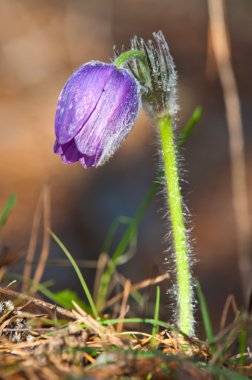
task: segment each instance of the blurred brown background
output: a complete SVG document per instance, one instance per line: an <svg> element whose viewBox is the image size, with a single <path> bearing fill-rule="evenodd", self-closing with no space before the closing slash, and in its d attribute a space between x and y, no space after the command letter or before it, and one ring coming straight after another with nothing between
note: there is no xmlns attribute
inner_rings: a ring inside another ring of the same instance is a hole
<svg viewBox="0 0 252 380"><path fill-rule="evenodd" d="M129 47L129 39L135 35L150 38L153 31L162 30L167 39L179 73L178 93L181 109L178 128L182 126L197 105L203 106L203 117L184 148L184 194L192 214L194 249L198 261L194 271L201 281L213 317L218 321L225 299L229 293L234 293L241 304L240 285L234 236L234 224L231 200L230 173L227 131L223 98L214 61L207 56L207 35L208 23L207 4L205 0L105 0L0 0L0 130L1 146L0 173L1 177L0 202L1 208L11 193L16 193L17 203L6 226L1 233L1 240L15 252L26 252L30 235L33 215L38 197L44 183L50 182L52 195L52 227L76 258L95 259L99 255L107 230L115 218L121 215L132 216L143 195L154 177L158 166L156 133L147 117L142 114L134 129L119 151L107 165L99 169L84 170L80 165L67 166L62 164L59 157L54 155L52 149L54 141L54 114L58 95L67 77L81 64L92 59L108 61L113 57L113 45ZM251 129L252 111L251 103L252 63L251 47L252 43L252 0L228 0L227 5L227 15L234 68L238 84L243 116L250 201L252 197L251 153L252 137ZM163 263L165 246L162 242L165 230L162 212L163 199L158 195L139 229L136 257L124 267L124 273L135 282L164 271ZM48 267L44 279L55 278L58 289L79 286L72 269ZM50 257L59 258L64 257L52 243ZM84 270L85 276L92 282L94 270ZM169 308L167 298L163 295L164 314Z"/></svg>

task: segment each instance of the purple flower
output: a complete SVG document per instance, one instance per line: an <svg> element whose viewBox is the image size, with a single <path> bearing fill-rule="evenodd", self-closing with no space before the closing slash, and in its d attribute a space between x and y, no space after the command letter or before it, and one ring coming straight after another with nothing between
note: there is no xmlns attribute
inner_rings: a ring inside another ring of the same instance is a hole
<svg viewBox="0 0 252 380"><path fill-rule="evenodd" d="M109 159L120 145L132 128L138 114L140 103L140 93L138 84L131 74L125 69L118 69L115 65L92 61L92 62L85 64L75 71L66 83L59 97L55 120L55 127L56 141L54 147L54 152L61 155L63 162L69 164L78 161L85 167L99 166Z"/></svg>

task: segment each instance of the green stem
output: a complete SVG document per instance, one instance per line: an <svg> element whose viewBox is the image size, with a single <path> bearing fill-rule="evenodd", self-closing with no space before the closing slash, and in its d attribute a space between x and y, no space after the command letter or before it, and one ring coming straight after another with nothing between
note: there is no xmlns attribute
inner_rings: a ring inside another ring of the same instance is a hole
<svg viewBox="0 0 252 380"><path fill-rule="evenodd" d="M148 66L147 64L147 60L146 56L142 51L136 50L130 50L120 54L120 55L114 62L115 66L118 68L119 68L125 63L130 60L134 59L138 59L143 62L146 67Z"/></svg>
<svg viewBox="0 0 252 380"><path fill-rule="evenodd" d="M164 164L164 171L166 178L168 200L172 230L176 266L177 286L177 310L178 326L181 331L182 332L190 336L193 334L193 326L194 322L193 315L191 279L188 251L187 236L186 229L184 221L182 205L182 199L180 189L176 155L176 147L174 142L173 127L170 116L165 116L157 119L157 121L160 132Z"/></svg>
<svg viewBox="0 0 252 380"><path fill-rule="evenodd" d="M108 288L116 266L118 260L128 247L130 237L136 234L137 228L151 203L160 185L160 176L163 175L163 170L162 173L158 173L157 177L152 183L133 217L131 222L124 233L122 238L116 248L111 258L111 262L114 264L112 269L111 264L107 267L101 279L101 282L99 288L97 303L97 309L100 311L105 305L106 298L108 295ZM177 145L178 149L182 147L185 142L195 126L199 120L201 116L202 111L200 107L197 107L188 121L185 127L180 134L178 138Z"/></svg>

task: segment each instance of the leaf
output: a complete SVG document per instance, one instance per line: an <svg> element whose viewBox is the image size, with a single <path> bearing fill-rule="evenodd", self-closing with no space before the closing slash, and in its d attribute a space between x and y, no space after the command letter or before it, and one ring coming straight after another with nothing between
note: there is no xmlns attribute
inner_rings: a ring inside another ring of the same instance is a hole
<svg viewBox="0 0 252 380"><path fill-rule="evenodd" d="M82 309L86 310L86 306L82 299L73 291L69 289L65 289L54 293L54 301L58 304L66 308L71 309L72 309L73 305L72 301L75 301Z"/></svg>

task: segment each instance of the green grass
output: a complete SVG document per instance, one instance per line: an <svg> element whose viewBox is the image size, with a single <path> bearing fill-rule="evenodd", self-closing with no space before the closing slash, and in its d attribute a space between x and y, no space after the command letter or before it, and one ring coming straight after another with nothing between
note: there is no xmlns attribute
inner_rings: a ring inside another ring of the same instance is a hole
<svg viewBox="0 0 252 380"><path fill-rule="evenodd" d="M5 223L9 215L11 210L14 206L16 201L16 197L13 193L9 198L6 204L0 214L0 227L2 227Z"/></svg>
<svg viewBox="0 0 252 380"><path fill-rule="evenodd" d="M154 321L158 321L159 317L160 303L160 288L161 287L157 286L156 291L156 299L154 313ZM152 330L152 345L154 345L154 337L157 333L158 335L159 328L158 323L157 323L153 325Z"/></svg>
<svg viewBox="0 0 252 380"><path fill-rule="evenodd" d="M92 311L93 316L97 319L99 318L99 314L98 313L92 297L87 285L78 266L76 262L70 253L65 246L57 236L52 232L51 231L51 235L55 241L59 246L65 254L68 259L72 265L77 275L83 289L84 293L85 294L87 298Z"/></svg>
<svg viewBox="0 0 252 380"><path fill-rule="evenodd" d="M214 354L216 350L216 346L214 342L214 335L211 320L208 309L207 305L206 300L202 291L199 281L196 281L196 290L199 302L202 318L205 330L206 337L210 345L211 353Z"/></svg>
<svg viewBox="0 0 252 380"><path fill-rule="evenodd" d="M123 319L108 319L101 321L101 324L106 326L111 325L116 325L122 322L124 323L143 324L149 324L153 326L158 326L162 327L166 329L178 331L178 330L176 327L169 324L165 322L161 321L157 319L147 318L125 318Z"/></svg>
<svg viewBox="0 0 252 380"><path fill-rule="evenodd" d="M239 353L240 353L239 360L239 366L242 367L244 366L245 359L244 354L246 350L246 348L248 344L248 335L247 331L245 327L242 322L241 328L238 335Z"/></svg>
<svg viewBox="0 0 252 380"><path fill-rule="evenodd" d="M179 148L183 146L187 140L191 133L193 129L199 121L201 119L202 113L202 108L199 106L197 106L194 111L192 115L188 121L187 122L184 128L178 138L178 146Z"/></svg>
<svg viewBox="0 0 252 380"><path fill-rule="evenodd" d="M118 231L119 228L123 225L129 226L131 224L132 220L132 218L124 216L120 216L114 220L107 233L105 239L102 249L102 252L109 252L115 236ZM129 244L131 244L131 241L129 241Z"/></svg>

